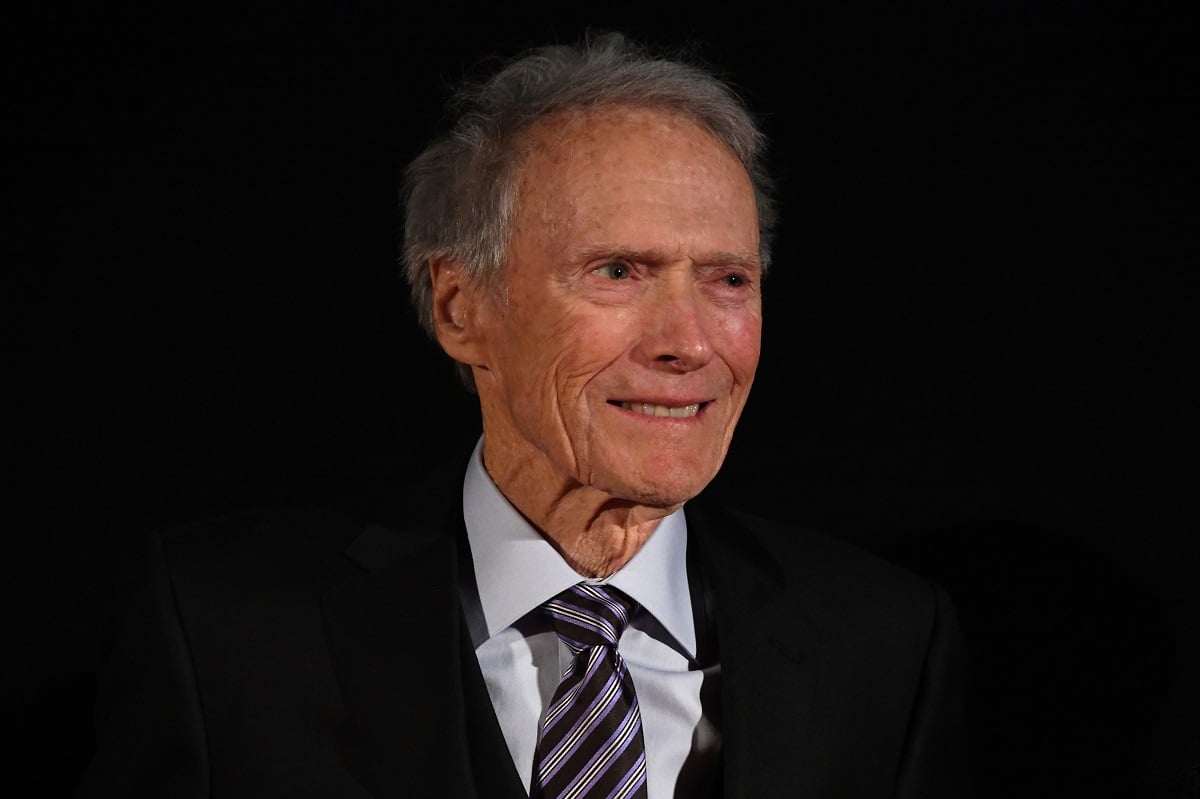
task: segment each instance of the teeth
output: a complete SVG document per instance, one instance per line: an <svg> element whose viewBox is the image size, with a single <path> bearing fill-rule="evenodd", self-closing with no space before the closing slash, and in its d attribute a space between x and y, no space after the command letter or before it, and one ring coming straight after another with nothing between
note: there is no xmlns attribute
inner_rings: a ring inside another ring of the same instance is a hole
<svg viewBox="0 0 1200 799"><path fill-rule="evenodd" d="M626 409L643 414L661 417L682 418L693 417L699 412L699 403L685 406L675 407L645 403L622 402L621 406Z"/></svg>

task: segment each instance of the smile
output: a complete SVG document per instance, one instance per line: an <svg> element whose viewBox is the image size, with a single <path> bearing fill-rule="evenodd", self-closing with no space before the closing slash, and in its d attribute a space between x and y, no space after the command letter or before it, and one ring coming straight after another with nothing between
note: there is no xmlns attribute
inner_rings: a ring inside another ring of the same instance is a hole
<svg viewBox="0 0 1200 799"><path fill-rule="evenodd" d="M698 403L675 407L648 403L632 402L619 402L620 407L641 414L660 417L682 418L695 417L698 413L702 404Z"/></svg>

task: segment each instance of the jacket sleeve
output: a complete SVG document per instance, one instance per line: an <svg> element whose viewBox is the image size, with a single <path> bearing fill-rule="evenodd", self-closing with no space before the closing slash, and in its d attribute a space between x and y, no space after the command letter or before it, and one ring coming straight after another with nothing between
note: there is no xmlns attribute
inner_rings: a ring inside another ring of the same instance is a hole
<svg viewBox="0 0 1200 799"><path fill-rule="evenodd" d="M973 795L966 711L967 681L967 659L965 645L952 602L942 588L935 587L934 618L923 670L909 725L896 794L897 799L962 799Z"/></svg>
<svg viewBox="0 0 1200 799"><path fill-rule="evenodd" d="M201 707L186 637L177 612L169 571L160 535L150 535L131 561L132 575L126 587L127 596L116 619L101 674L95 713L95 751L74 794L75 799L123 796L198 798L209 796L209 767Z"/></svg>

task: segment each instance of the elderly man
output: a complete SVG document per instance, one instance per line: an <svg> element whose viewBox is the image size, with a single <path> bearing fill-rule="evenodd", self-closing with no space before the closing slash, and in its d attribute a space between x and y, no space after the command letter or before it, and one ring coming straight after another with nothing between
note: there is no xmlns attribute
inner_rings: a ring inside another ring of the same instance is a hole
<svg viewBox="0 0 1200 799"><path fill-rule="evenodd" d="M698 497L722 464L757 368L773 209L757 124L729 87L696 66L653 56L615 35L525 54L456 98L457 122L414 161L406 174L405 263L420 316L480 400L483 434L468 460L398 499L393 517L365 521L326 510L270 511L168 532L150 541L146 588L114 653L97 755L79 795L478 797L923 797L963 795L956 744L961 714L954 615L940 589L848 546L770 521L705 507Z"/></svg>

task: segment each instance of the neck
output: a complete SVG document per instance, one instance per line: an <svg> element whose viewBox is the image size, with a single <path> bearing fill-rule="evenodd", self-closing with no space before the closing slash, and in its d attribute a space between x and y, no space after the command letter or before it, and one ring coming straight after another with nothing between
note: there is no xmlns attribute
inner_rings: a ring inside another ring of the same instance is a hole
<svg viewBox="0 0 1200 799"><path fill-rule="evenodd" d="M484 465L489 475L503 494L561 555L569 566L584 577L607 577L623 567L649 539L660 521L679 507L656 507L618 498L579 482L555 470L540 453L533 452L514 456L511 450L490 453L486 435L484 445Z"/></svg>

